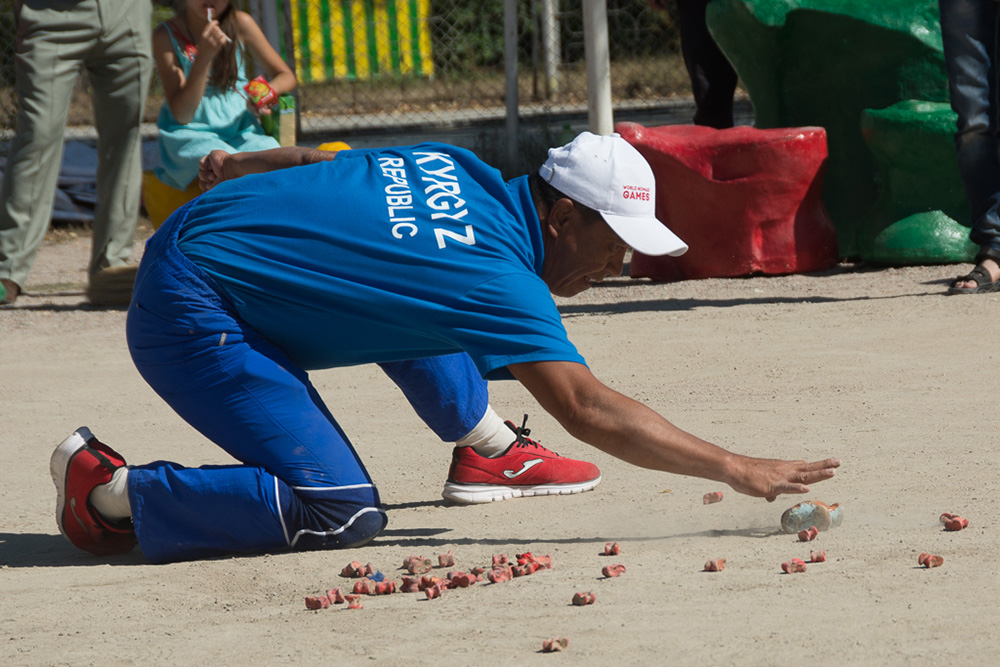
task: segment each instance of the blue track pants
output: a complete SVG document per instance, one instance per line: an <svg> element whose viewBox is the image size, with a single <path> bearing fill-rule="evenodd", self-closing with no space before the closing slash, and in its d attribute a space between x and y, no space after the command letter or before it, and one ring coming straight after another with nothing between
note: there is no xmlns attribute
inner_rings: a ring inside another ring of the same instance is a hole
<svg viewBox="0 0 1000 667"><path fill-rule="evenodd" d="M127 322L128 346L140 374L181 417L241 463L232 465L189 468L163 461L130 468L129 494L139 546L151 562L169 562L237 552L269 551L284 547L299 549L340 548L362 545L383 530L387 522L377 491L358 454L317 393L306 374L279 349L242 321L208 276L176 249L177 215L150 239L137 278ZM457 440L478 424L488 406L487 386L466 354L381 365L424 420L445 441Z"/></svg>

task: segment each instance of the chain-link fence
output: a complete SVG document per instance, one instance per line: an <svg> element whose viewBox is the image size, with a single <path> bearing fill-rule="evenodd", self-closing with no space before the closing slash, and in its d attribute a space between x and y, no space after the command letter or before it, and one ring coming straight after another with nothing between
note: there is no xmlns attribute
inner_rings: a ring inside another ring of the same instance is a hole
<svg viewBox="0 0 1000 667"><path fill-rule="evenodd" d="M235 4L254 14L272 43L294 68L299 80L297 100L299 143L316 143L329 140L355 141L366 137L476 128L477 149L501 163L506 95L503 0L233 0ZM586 126L586 83L581 0L517 0L517 46L519 117L541 145L554 145L570 123ZM607 0L612 90L616 121L632 119L637 114L667 107L691 94L672 11L649 10L645 0ZM13 129L17 103L14 91L14 59L15 37L14 0L0 0L0 131L6 138ZM90 135L93 119L85 75L78 85L69 116L69 137ZM164 99L159 82L155 76L146 109L147 132L156 133L152 125ZM167 2L155 5L155 23L174 15Z"/></svg>

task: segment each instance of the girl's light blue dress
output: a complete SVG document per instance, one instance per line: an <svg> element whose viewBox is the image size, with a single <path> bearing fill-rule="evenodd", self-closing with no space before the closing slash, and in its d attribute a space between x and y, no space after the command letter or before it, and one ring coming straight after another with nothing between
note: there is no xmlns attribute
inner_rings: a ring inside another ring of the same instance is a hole
<svg viewBox="0 0 1000 667"><path fill-rule="evenodd" d="M160 166L154 170L156 175L163 183L184 191L198 175L198 161L215 148L231 153L256 151L279 147L277 140L265 134L258 120L248 108L243 88L247 82L243 49L237 48L236 53L239 75L235 90L223 91L211 85L207 86L202 100L189 124L181 124L174 117L166 103L162 107L158 117ZM186 77L189 75L195 55L194 45L169 21L166 26L175 53Z"/></svg>

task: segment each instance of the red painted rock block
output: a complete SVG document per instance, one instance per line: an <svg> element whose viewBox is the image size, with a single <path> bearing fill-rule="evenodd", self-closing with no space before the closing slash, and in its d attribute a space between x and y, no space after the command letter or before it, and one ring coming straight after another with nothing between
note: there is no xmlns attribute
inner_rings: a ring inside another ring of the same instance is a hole
<svg viewBox="0 0 1000 667"><path fill-rule="evenodd" d="M826 553L822 550L817 551L810 551L810 562L815 563L826 562Z"/></svg>
<svg viewBox="0 0 1000 667"><path fill-rule="evenodd" d="M620 543L616 542L610 542L606 544L604 550L604 555L619 555L621 552L621 548Z"/></svg>
<svg viewBox="0 0 1000 667"><path fill-rule="evenodd" d="M438 557L439 567L453 567L455 564L455 560L453 554L450 549L446 554L439 554Z"/></svg>
<svg viewBox="0 0 1000 667"><path fill-rule="evenodd" d="M764 274L784 274L817 271L832 267L838 259L836 231L821 200L823 168L827 157L826 132L820 127L761 129L744 126L724 130L688 125L676 125L648 128L635 123L620 123L614 128L648 160L657 180L656 216L690 246L688 252L678 257L652 257L633 252L630 276L665 281Z"/></svg>
<svg viewBox="0 0 1000 667"><path fill-rule="evenodd" d="M596 595L592 592L578 592L573 595L572 604L576 606L584 606L593 604L596 600Z"/></svg>

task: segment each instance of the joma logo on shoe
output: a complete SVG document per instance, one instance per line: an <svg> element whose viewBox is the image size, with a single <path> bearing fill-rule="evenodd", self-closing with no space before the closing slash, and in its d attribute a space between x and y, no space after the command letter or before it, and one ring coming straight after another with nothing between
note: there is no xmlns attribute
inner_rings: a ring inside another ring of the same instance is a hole
<svg viewBox="0 0 1000 667"><path fill-rule="evenodd" d="M543 459L533 459L523 463L521 469L517 471L509 470L504 470L503 473L506 478L513 479L523 474L532 468L544 462Z"/></svg>

